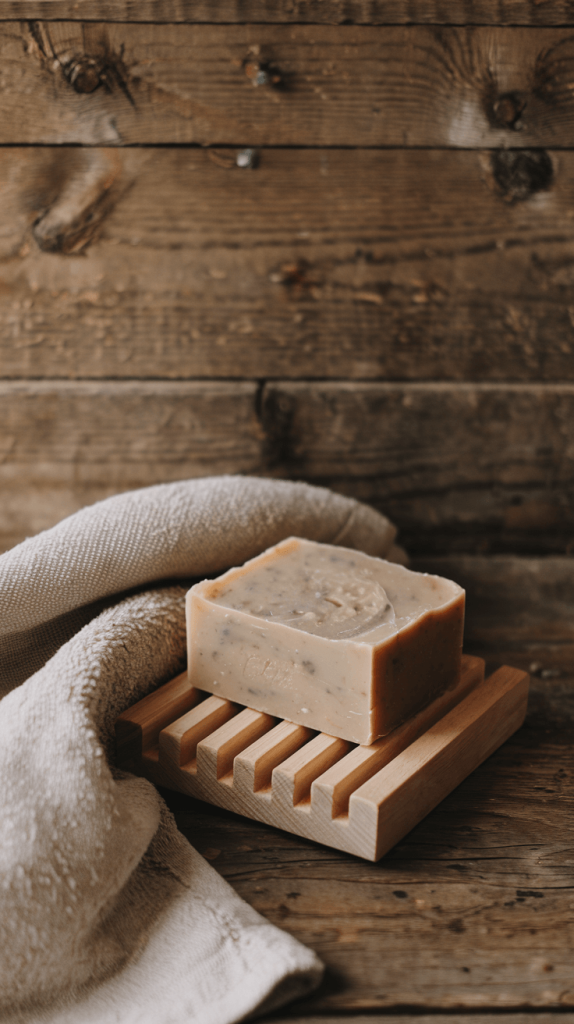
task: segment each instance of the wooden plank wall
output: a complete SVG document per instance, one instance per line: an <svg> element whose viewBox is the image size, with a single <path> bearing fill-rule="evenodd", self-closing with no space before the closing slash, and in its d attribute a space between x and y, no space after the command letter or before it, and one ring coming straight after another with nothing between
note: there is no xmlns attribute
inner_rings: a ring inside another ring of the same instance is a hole
<svg viewBox="0 0 574 1024"><path fill-rule="evenodd" d="M242 472L308 479L373 503L397 521L403 542L418 559L459 559L466 581L476 556L568 558L572 552L574 497L574 7L565 0L448 0L217 0L24 0L0 0L0 551L90 502L126 488L209 473Z"/></svg>

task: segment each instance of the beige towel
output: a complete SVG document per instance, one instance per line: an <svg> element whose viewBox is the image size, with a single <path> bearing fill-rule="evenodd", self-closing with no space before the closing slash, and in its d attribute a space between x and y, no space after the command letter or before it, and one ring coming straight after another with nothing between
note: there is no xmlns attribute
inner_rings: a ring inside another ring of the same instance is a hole
<svg viewBox="0 0 574 1024"><path fill-rule="evenodd" d="M352 500L303 484L239 477L221 477L163 485L115 497L85 509L0 557L0 872L0 1021L36 1024L229 1024L256 1010L276 1006L315 987L322 969L314 953L269 923L243 902L180 834L152 784L114 769L113 723L122 710L183 669L185 655L184 586L173 584L238 564L291 533L384 555L390 550L395 530L383 516Z"/></svg>

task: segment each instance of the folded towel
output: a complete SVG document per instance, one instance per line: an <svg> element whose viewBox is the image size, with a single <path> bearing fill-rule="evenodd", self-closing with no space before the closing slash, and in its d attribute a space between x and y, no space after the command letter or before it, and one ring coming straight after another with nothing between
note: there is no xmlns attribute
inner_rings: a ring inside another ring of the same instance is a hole
<svg viewBox="0 0 574 1024"><path fill-rule="evenodd" d="M176 583L236 565L291 534L386 555L396 532L386 518L356 501L304 484L243 477L219 477L169 484L119 495L85 509L0 557L0 992L0 1020L17 1024L228 1024L258 1010L271 1009L314 988L323 970L315 954L269 923L243 902L182 837L154 786L114 767L113 726L118 713L182 670L185 662L184 586Z"/></svg>

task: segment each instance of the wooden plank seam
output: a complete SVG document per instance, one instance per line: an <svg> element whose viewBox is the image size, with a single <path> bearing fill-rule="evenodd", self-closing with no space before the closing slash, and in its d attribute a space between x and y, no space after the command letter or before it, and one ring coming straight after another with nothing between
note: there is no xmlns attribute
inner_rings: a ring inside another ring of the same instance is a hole
<svg viewBox="0 0 574 1024"><path fill-rule="evenodd" d="M195 690L184 673L121 714L116 724L119 763L155 783L372 861L379 859L522 725L526 711L529 680L528 673L505 666L485 680L483 659L465 656L458 684L389 735L368 746L360 746L287 722Z"/></svg>

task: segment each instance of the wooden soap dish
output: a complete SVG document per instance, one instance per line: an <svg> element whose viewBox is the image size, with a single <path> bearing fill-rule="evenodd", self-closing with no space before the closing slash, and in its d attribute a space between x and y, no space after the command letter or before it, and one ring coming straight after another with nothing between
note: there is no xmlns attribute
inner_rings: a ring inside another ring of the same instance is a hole
<svg viewBox="0 0 574 1024"><path fill-rule="evenodd" d="M504 666L485 680L483 660L464 655L459 683L406 723L370 746L358 746L198 691L183 673L124 712L116 722L118 765L152 781L257 820L376 862L522 725L526 713L529 674Z"/></svg>

